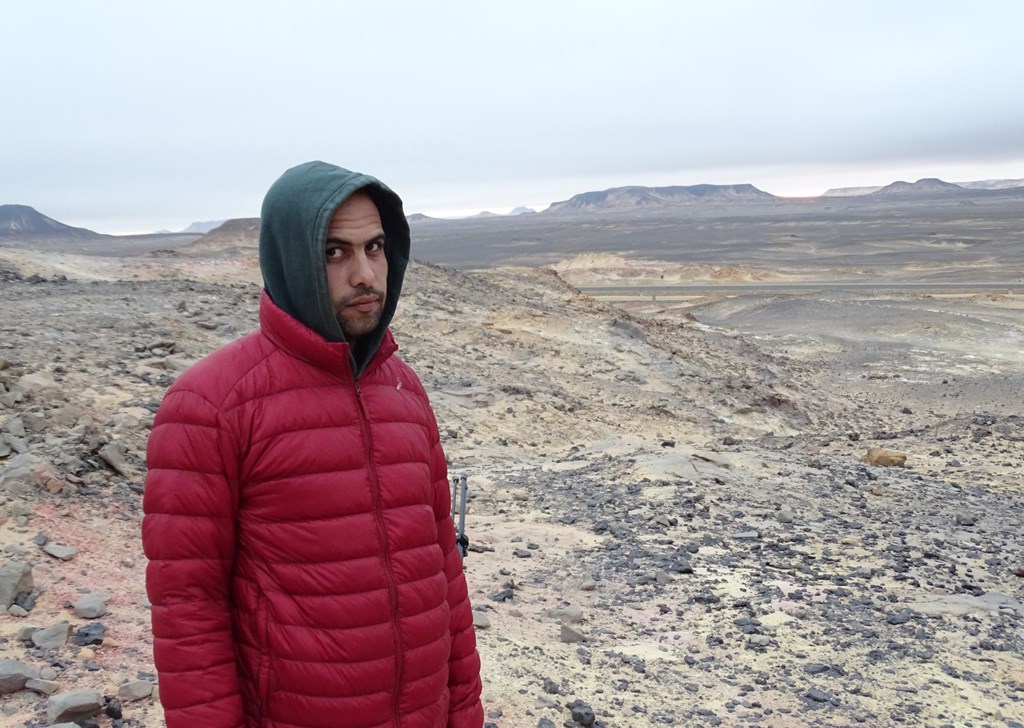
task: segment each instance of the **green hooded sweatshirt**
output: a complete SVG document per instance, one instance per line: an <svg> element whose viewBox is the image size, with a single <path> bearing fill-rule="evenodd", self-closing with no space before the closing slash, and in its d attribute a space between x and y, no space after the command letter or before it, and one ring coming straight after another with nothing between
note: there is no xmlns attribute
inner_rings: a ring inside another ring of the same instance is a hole
<svg viewBox="0 0 1024 728"><path fill-rule="evenodd" d="M386 238L385 253L388 264L387 294L378 326L351 349L353 374L358 377L376 352L395 313L410 254L410 233L401 200L395 193L375 178L320 161L313 161L288 169L271 187L265 197L261 213L259 256L265 291L279 308L329 341L344 342L345 338L331 303L326 273L325 246L330 219L335 211L348 197L360 190L368 194L377 206Z"/></svg>

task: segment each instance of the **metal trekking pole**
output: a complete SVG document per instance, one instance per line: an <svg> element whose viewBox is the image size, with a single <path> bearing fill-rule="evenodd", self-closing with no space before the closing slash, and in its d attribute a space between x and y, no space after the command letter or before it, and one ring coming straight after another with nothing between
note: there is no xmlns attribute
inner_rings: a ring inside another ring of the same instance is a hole
<svg viewBox="0 0 1024 728"><path fill-rule="evenodd" d="M458 517L456 528L456 539L460 556L464 559L468 552L468 538L465 534L465 522L468 494L467 476L452 476L452 515L454 521L457 511Z"/></svg>

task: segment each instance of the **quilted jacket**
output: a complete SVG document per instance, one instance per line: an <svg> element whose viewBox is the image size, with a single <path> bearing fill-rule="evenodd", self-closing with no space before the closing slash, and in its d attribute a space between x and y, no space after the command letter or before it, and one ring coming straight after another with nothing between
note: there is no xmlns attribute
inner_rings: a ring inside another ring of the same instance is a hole
<svg viewBox="0 0 1024 728"><path fill-rule="evenodd" d="M435 419L419 379L395 354L397 347L388 330L360 366L345 341L331 341L284 311L265 291L260 308L260 329L215 353L185 372L167 393L155 421L147 454L149 469L144 500L143 542L148 559L147 586L152 606L154 652L168 728L481 727L479 666L469 602L450 513L449 483Z"/></svg>

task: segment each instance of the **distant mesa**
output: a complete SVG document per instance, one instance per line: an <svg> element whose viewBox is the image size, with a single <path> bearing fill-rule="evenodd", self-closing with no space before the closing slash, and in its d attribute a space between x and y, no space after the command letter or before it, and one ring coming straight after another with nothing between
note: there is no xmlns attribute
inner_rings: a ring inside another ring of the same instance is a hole
<svg viewBox="0 0 1024 728"><path fill-rule="evenodd" d="M962 182L954 183L962 187L967 189L984 190L996 190L1020 188L1024 187L1024 178L1020 179L993 179Z"/></svg>
<svg viewBox="0 0 1024 728"><path fill-rule="evenodd" d="M871 193L871 196L907 196L958 193L966 192L965 188L958 185L942 181L936 178L924 178L912 183L897 181Z"/></svg>
<svg viewBox="0 0 1024 728"><path fill-rule="evenodd" d="M510 217L511 216L530 214L535 214L537 210L527 207L523 207L519 206L521 207L516 207L508 213Z"/></svg>
<svg viewBox="0 0 1024 728"><path fill-rule="evenodd" d="M832 188L825 191L821 197L838 197L861 196L870 194L882 189L881 185L873 186L851 187Z"/></svg>
<svg viewBox="0 0 1024 728"><path fill-rule="evenodd" d="M68 226L42 214L31 207L23 205L0 205L0 237L15 238L38 237L54 238L97 239L107 237L87 229Z"/></svg>
<svg viewBox="0 0 1024 728"><path fill-rule="evenodd" d="M407 221L411 224L416 223L432 221L436 221L440 219L438 218L431 217L421 213L414 213L406 216Z"/></svg>
<svg viewBox="0 0 1024 728"><path fill-rule="evenodd" d="M497 213L490 212L485 210L475 214L469 217L473 218L479 218L500 217Z"/></svg>
<svg viewBox="0 0 1024 728"><path fill-rule="evenodd" d="M1024 188L1024 179L993 179L948 183L935 178L925 178L913 183L898 181L886 186L843 187L830 189L823 193L822 197L847 197L873 195L905 195L947 193L962 193L966 191L994 191Z"/></svg>
<svg viewBox="0 0 1024 728"><path fill-rule="evenodd" d="M749 184L727 185L700 184L689 186L649 187L631 186L578 194L567 200L554 203L544 212L612 210L618 210L668 206L707 202L736 202L769 201L780 199Z"/></svg>

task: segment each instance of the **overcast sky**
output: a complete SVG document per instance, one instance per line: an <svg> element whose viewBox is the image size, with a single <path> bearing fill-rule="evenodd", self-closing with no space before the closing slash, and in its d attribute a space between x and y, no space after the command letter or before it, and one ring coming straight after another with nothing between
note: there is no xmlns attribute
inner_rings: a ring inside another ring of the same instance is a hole
<svg viewBox="0 0 1024 728"><path fill-rule="evenodd" d="M65 223L111 233L183 228L193 221L257 215L264 191L285 168L319 158L376 175L405 198L407 212L453 215L526 206L541 208L580 192L630 184L750 183L777 195L816 195L831 187L878 184L935 176L950 181L1024 176L1024 1L942 0L718 2L557 2L336 2L48 0L3 3L0 203L26 204Z"/></svg>

